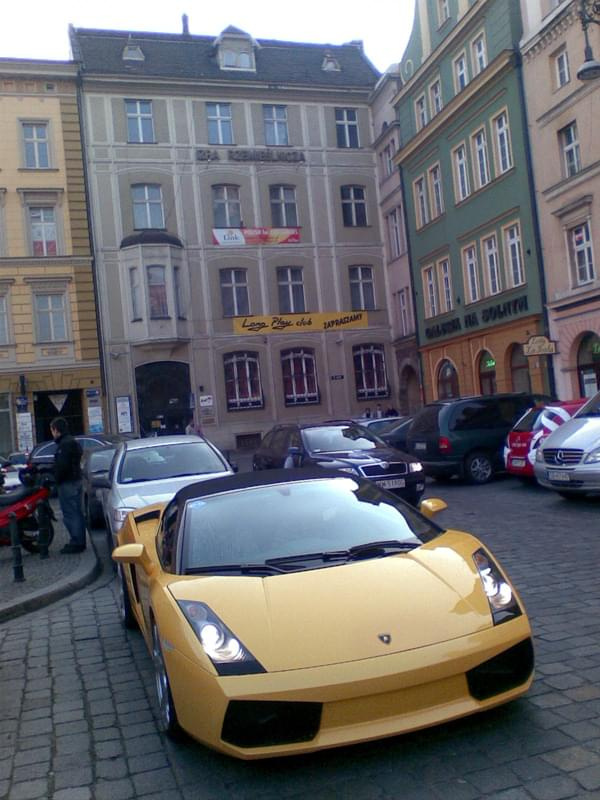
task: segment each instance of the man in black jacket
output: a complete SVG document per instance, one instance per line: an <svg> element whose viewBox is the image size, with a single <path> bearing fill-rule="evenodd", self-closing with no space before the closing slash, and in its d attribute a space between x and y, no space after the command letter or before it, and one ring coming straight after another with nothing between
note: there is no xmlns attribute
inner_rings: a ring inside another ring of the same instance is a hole
<svg viewBox="0 0 600 800"><path fill-rule="evenodd" d="M54 466L55 480L64 523L69 533L70 541L61 549L60 553L79 553L86 549L86 535L85 520L81 509L82 495L81 462L82 451L78 442L69 434L67 421L61 417L57 417L50 423L50 431L57 444Z"/></svg>

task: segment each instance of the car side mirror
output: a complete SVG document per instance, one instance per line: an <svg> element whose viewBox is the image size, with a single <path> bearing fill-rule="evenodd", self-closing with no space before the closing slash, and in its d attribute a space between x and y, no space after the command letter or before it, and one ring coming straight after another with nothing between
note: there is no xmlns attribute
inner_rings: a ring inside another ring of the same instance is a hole
<svg viewBox="0 0 600 800"><path fill-rule="evenodd" d="M94 488L100 488L111 489L111 483L108 477L108 473L97 473L99 474L94 474L91 480L91 486Z"/></svg>
<svg viewBox="0 0 600 800"><path fill-rule="evenodd" d="M112 551L112 556L113 560L119 563L132 563L140 566L148 576L156 570L156 566L151 559L144 545L140 543L134 543L119 546Z"/></svg>
<svg viewBox="0 0 600 800"><path fill-rule="evenodd" d="M288 449L288 453L284 463L284 468L291 468L300 467L302 463L302 458L303 454L301 448L296 446L290 446Z"/></svg>
<svg viewBox="0 0 600 800"><path fill-rule="evenodd" d="M448 507L445 501L438 498L428 498L421 501L418 506L418 510L425 516L428 518L432 518L436 514Z"/></svg>

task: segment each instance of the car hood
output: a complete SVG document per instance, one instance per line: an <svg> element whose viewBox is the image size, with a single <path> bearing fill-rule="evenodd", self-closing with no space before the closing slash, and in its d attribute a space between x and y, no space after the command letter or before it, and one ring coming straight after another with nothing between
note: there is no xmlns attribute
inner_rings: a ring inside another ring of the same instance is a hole
<svg viewBox="0 0 600 800"><path fill-rule="evenodd" d="M179 489L194 483L226 476L233 473L225 471L216 473L205 474L153 481L148 481L126 484L119 484L114 496L114 505L138 509L155 503L167 503Z"/></svg>
<svg viewBox="0 0 600 800"><path fill-rule="evenodd" d="M410 462L419 460L405 453L400 454L398 450L388 447L382 446L373 449L361 451L354 450L329 452L323 451L312 453L312 456L320 460L343 461L354 466L365 466L371 464L377 464L383 461L391 462L406 461Z"/></svg>
<svg viewBox="0 0 600 800"><path fill-rule="evenodd" d="M339 566L264 578L247 576L209 576L180 578L168 584L174 599L203 601L217 614L269 672L314 667L370 658L422 647L470 635L492 626L489 606L471 555L480 544L472 537L461 534L459 550L453 546L453 535L446 534L441 539L405 554L344 564ZM389 635L389 644L383 641Z"/></svg>
<svg viewBox="0 0 600 800"><path fill-rule="evenodd" d="M596 417L575 417L565 422L548 436L545 440L543 446L544 449L553 448L573 448L588 451L600 446L600 418Z"/></svg>

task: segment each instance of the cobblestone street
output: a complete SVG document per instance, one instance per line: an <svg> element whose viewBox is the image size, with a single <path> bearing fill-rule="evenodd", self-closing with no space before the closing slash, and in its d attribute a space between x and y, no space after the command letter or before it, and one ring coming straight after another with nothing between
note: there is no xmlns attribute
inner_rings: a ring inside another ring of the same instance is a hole
<svg viewBox="0 0 600 800"><path fill-rule="evenodd" d="M214 753L188 739L173 743L159 734L155 720L152 664L140 633L125 633L118 620L115 585L102 530L93 536L105 566L102 573L90 586L51 606L3 623L0 629L0 797L10 800L126 800L130 798L185 800L305 798L345 798L377 800L423 798L462 800L481 798L551 800L600 797L600 587L596 573L600 554L600 502L589 500L568 502L551 493L507 478L482 487L429 483L427 495L445 498L450 507L436 518L441 524L473 532L488 544L516 583L532 620L536 647L536 681L526 698L488 713L413 734L303 757L260 762L239 762Z"/></svg>

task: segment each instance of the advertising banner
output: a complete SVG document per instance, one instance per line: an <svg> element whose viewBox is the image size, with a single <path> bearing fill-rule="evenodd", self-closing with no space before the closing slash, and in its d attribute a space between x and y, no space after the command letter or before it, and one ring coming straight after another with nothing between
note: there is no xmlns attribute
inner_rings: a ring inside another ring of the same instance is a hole
<svg viewBox="0 0 600 800"><path fill-rule="evenodd" d="M216 228L212 230L213 244L224 246L268 245L298 243L300 240L300 228L278 228L260 227L258 228Z"/></svg>
<svg viewBox="0 0 600 800"><path fill-rule="evenodd" d="M362 311L356 312L347 312L317 313L311 314L286 314L278 315L238 317L234 319L234 330L236 334L298 333L305 331L315 332L362 328L368 327L368 312Z"/></svg>

